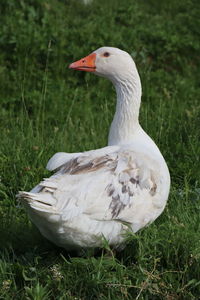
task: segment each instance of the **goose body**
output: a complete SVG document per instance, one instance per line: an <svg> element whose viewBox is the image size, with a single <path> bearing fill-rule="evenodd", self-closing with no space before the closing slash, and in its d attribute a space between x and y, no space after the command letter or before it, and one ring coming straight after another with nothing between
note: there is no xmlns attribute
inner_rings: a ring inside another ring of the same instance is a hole
<svg viewBox="0 0 200 300"><path fill-rule="evenodd" d="M110 245L116 248L123 247L126 230L135 232L154 221L162 212L167 202L170 185L170 175L165 161L157 146L141 127L138 120L141 97L141 85L139 76L134 62L129 54L119 49L110 47L102 47L86 57L70 65L71 69L88 71L107 78L114 84L117 96L116 112L109 133L108 146L100 149L77 153L56 153L48 162L47 169L56 172L49 178L45 179L29 192L19 192L19 197L26 208L31 219L45 237L54 243L69 250L93 247L102 247L102 237L106 239Z"/></svg>

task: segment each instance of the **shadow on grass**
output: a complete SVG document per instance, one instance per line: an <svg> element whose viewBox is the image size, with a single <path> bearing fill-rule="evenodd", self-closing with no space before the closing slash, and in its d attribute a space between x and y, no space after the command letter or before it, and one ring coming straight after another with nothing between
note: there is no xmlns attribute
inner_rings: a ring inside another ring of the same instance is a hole
<svg viewBox="0 0 200 300"><path fill-rule="evenodd" d="M23 216L23 220L20 221L16 219L11 222L0 222L0 250L1 254L5 253L5 252L18 260L20 257L25 258L32 261L34 257L39 257L45 260L49 257L52 257L55 261L55 257L61 257L67 260L74 257L83 257L87 258L93 256L97 258L103 255L108 256L112 256L121 261L125 256L127 263L130 257L133 262L134 257L133 252L134 248L137 253L137 241L132 240L130 243L128 243L125 249L121 251L116 251L108 247L108 248L89 249L80 251L68 251L65 249L57 246L50 242L40 234L39 230L28 220L26 216Z"/></svg>

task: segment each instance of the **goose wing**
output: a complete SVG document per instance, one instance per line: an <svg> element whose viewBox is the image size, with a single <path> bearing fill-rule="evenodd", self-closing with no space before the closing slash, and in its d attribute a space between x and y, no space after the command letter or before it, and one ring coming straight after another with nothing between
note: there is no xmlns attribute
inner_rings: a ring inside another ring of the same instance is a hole
<svg viewBox="0 0 200 300"><path fill-rule="evenodd" d="M158 163L146 155L132 150L121 149L117 146L111 146L97 150L85 152L75 156L56 168L57 172L49 178L44 180L39 184L40 190L38 193L30 193L22 192L20 197L28 199L31 207L41 212L58 215L64 221L68 221L83 214L88 216L91 219L102 221L116 220L129 223L142 223L147 223L155 218L155 212L152 208L153 201L158 208L162 208L163 204L160 203L161 191L161 187L163 179L160 175L160 168Z"/></svg>

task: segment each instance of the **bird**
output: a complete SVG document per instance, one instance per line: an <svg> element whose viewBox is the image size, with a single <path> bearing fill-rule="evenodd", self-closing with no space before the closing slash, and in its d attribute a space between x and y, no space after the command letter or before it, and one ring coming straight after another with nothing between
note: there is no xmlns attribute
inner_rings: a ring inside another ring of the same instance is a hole
<svg viewBox="0 0 200 300"><path fill-rule="evenodd" d="M133 59L127 52L113 47L101 47L85 57L70 64L69 69L89 72L104 77L111 81L116 91L116 109L109 133L107 146L102 148L83 152L72 153L58 152L47 162L47 170L55 172L49 178L45 178L29 192L20 191L17 196L25 208L31 220L39 230L43 236L58 246L70 251L93 248L101 248L106 240L109 246L117 250L121 250L126 246L127 232L135 233L153 222L163 211L166 205L170 189L170 174L165 160L156 144L143 129L139 122L139 113L142 91L140 77Z"/></svg>

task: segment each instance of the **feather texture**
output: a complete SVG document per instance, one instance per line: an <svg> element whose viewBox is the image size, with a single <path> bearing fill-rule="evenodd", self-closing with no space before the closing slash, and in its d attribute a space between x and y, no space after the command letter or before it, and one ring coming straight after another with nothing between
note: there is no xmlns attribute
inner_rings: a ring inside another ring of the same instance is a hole
<svg viewBox="0 0 200 300"><path fill-rule="evenodd" d="M140 79L135 65L130 55L119 49L108 47L104 47L95 51L92 55L92 59L96 58L95 65L92 70L98 75L106 77L112 81L115 87L117 95L117 101L116 112L110 129L108 146L100 149L88 151L81 153L68 153L60 152L55 154L48 162L47 169L56 172L50 178L46 178L29 192L19 192L18 196L26 208L31 219L39 229L44 236L56 244L67 249L79 249L83 247L100 247L102 243L102 237L106 238L111 246L117 248L122 246L124 242L124 233L128 230L135 232L154 221L162 212L166 204L170 186L170 177L166 163L158 148L152 140L143 130L138 121L141 93ZM80 68L79 64L73 63L71 66ZM83 60L85 66L87 58ZM110 54L104 57L105 52Z"/></svg>

